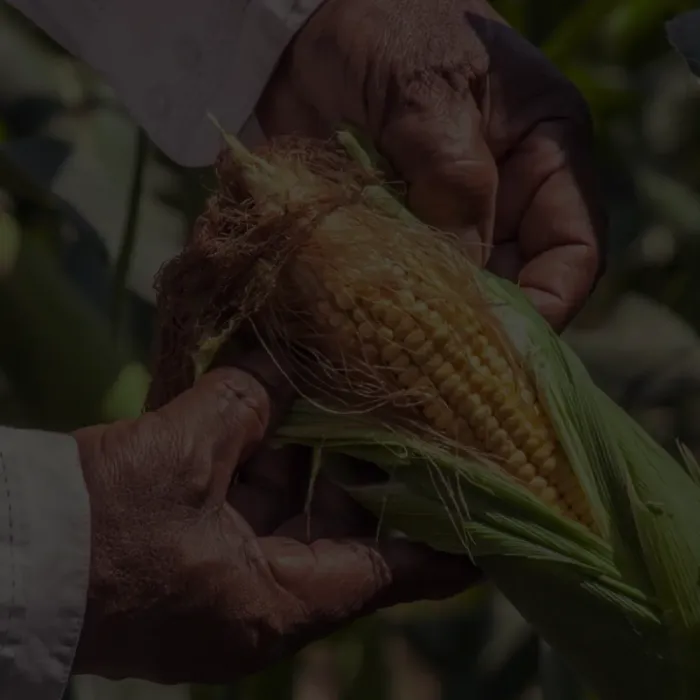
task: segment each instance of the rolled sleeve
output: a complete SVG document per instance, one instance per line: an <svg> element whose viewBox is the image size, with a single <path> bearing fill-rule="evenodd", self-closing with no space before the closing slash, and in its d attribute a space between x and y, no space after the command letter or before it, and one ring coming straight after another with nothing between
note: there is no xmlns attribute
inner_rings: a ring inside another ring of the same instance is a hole
<svg viewBox="0 0 700 700"><path fill-rule="evenodd" d="M103 71L124 103L158 146L171 158L182 165L196 167L209 165L215 160L222 145L221 137L208 116L212 114L229 133L240 134L247 125L262 93L284 51L300 28L324 0L169 0L166 21L161 0L123 0L119 3L108 1L105 29L88 52L90 62ZM127 8L134 4L139 6L138 22L134 23L135 12Z"/></svg>
<svg viewBox="0 0 700 700"><path fill-rule="evenodd" d="M80 467L77 446L71 437L41 432L14 430L0 427L0 697L10 700L60 700L68 681L83 620L89 573L90 545L89 502Z"/></svg>
<svg viewBox="0 0 700 700"><path fill-rule="evenodd" d="M255 106L286 47L299 29L324 0L7 0L66 48L101 74L136 120L160 149L181 165L198 167L213 164L221 146L221 137L208 116L209 112L231 133L240 134L244 130L255 133L255 125L249 125Z"/></svg>
<svg viewBox="0 0 700 700"><path fill-rule="evenodd" d="M154 77L155 90L162 89L162 100L155 110L162 109L165 115L173 114L167 128L160 129L155 117L152 137L167 152L172 152L172 157L183 165L199 167L213 163L221 148L221 137L208 116L213 115L230 134L255 133L256 127L250 123L254 109L282 54L301 27L324 0L253 0L225 3L218 0L206 0L218 5L216 14L223 14L221 23L213 19L208 25L208 41L200 41L195 34L188 42L187 31L183 32L180 47L189 47L190 60L184 61L186 77L175 69L171 72L178 84L169 85L160 81L162 74ZM191 86L190 115L185 116L186 105L182 103L178 85ZM176 60L182 61L187 50L176 50ZM149 116L144 114L143 126L148 126ZM199 65L199 72L193 76L194 67ZM122 90L134 89L133 82L130 87L123 86Z"/></svg>

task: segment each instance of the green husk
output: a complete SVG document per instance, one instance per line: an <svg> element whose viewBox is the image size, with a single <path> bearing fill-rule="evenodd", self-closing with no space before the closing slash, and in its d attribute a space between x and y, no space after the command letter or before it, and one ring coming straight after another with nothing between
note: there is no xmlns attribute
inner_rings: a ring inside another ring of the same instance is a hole
<svg viewBox="0 0 700 700"><path fill-rule="evenodd" d="M327 413L301 401L276 435L279 443L300 443L322 448L331 464L336 454L360 457L383 467L393 477L388 483L366 487L346 486L351 494L395 528L438 549L458 553L466 550L551 645L565 653L603 698L665 698L681 700L700 697L698 626L700 491L685 469L652 441L631 419L594 386L577 359L521 299L519 292L509 284L491 280L495 291L532 321L533 341L551 361L540 375L560 435L570 445L567 451L589 494L606 515L608 532L602 539L555 515L521 487L478 464L411 442L403 436L351 425L346 417Z"/></svg>
<svg viewBox="0 0 700 700"><path fill-rule="evenodd" d="M474 274L507 332L518 337L523 360L533 377L573 468L588 497L599 529L599 536L562 517L501 473L485 468L482 459L454 455L444 448L361 416L331 412L309 400L300 399L276 434L275 445L298 444L312 446L326 473L388 525L443 551L468 554L553 647L559 650L590 683L602 700L644 699L694 700L700 697L700 490L697 465L685 450L682 463L672 458L595 386L580 361L543 320L517 286L475 269ZM384 483L358 487L348 475L353 458L376 463L391 477ZM395 197L370 183L365 201L389 216L412 218ZM256 170L262 159L251 155L234 139L227 137L234 159L260 177L271 177L268 165ZM233 323L222 335L201 338L203 350L224 342L235 327ZM344 132L339 140L357 155L362 151L352 136ZM208 357L195 353L194 360L200 371L206 368Z"/></svg>

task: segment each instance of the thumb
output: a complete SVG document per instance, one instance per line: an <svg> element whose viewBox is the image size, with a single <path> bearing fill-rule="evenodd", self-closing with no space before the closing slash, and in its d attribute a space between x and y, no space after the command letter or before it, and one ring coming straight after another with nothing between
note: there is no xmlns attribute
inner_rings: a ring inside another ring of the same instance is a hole
<svg viewBox="0 0 700 700"><path fill-rule="evenodd" d="M303 623L312 634L339 626L384 607L426 599L441 600L458 594L481 580L481 574L467 556L441 553L426 546L403 539L320 539L307 546L296 540L279 537L261 538L258 544L275 582L300 603L306 617ZM291 619L284 621L291 630L298 626L300 620Z"/></svg>
<svg viewBox="0 0 700 700"><path fill-rule="evenodd" d="M412 212L427 223L459 235L468 247L471 258L485 266L493 240L498 174L497 166L482 133L482 118L466 81L459 91L442 77L432 75L415 79L397 95L379 139L380 148L398 175L408 185L408 203Z"/></svg>
<svg viewBox="0 0 700 700"><path fill-rule="evenodd" d="M175 428L183 454L190 455L199 464L206 460L210 465L206 478L209 483L208 490L214 498L223 500L231 483L236 467L261 445L269 430L270 425L276 423L282 412L289 405L290 393L283 374L264 350L259 350L237 358L235 367L219 367L201 377L194 386L156 412Z"/></svg>

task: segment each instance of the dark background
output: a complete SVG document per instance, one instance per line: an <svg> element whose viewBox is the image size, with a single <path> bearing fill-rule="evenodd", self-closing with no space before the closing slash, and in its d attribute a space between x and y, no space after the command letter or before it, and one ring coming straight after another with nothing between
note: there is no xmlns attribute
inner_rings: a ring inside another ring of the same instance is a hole
<svg viewBox="0 0 700 700"><path fill-rule="evenodd" d="M147 367L151 333L153 273L178 250L212 185L210 171L185 171L172 165L143 137L92 73L58 48L0 2L0 423L62 430L139 413L148 381ZM700 83L668 42L663 23L693 6L692 2L664 0L502 0L493 3L515 27L541 47L578 85L590 103L597 125L600 174L612 221L608 274L566 337L602 386L671 449L679 438L700 455L700 192ZM368 619L281 666L231 688L161 688L138 683L112 684L89 678L75 681L70 695L81 700L219 700L234 698L288 700L438 700L574 700L588 696L558 660L543 652L533 632L498 595L484 587L447 603L409 606ZM700 20L684 25L684 45L700 58Z"/></svg>

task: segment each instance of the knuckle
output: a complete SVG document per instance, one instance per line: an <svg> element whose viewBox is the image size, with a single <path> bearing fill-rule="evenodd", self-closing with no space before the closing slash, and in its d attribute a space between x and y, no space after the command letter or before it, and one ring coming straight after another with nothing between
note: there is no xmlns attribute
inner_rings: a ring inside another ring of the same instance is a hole
<svg viewBox="0 0 700 700"><path fill-rule="evenodd" d="M257 645L271 648L277 640L282 640L299 625L308 620L309 616L301 601L291 592L277 566L267 558L256 540L250 539L242 543L241 552L243 566L251 580L255 582L254 591L257 600L263 603L255 614L255 633L257 640Z"/></svg>
<svg viewBox="0 0 700 700"><path fill-rule="evenodd" d="M270 400L264 387L253 377L245 372L235 369L223 369L212 372L209 379L212 383L216 404L216 412L224 423L234 423L254 439L261 439L266 431L270 413Z"/></svg>

